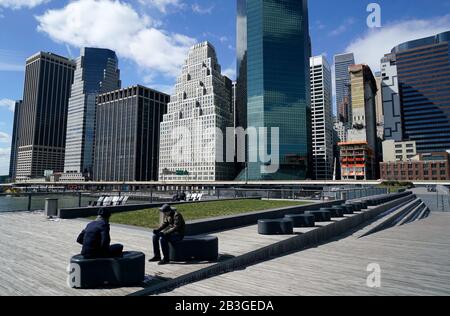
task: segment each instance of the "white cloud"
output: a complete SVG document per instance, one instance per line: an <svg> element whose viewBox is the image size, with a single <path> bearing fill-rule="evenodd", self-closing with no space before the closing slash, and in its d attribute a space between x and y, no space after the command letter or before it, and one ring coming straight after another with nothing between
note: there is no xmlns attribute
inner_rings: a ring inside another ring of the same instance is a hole
<svg viewBox="0 0 450 316"><path fill-rule="evenodd" d="M207 7L203 7L197 3L194 3L192 6L192 10L194 13L201 14L211 14L214 8L214 5Z"/></svg>
<svg viewBox="0 0 450 316"><path fill-rule="evenodd" d="M10 148L1 148L0 146L0 175L6 175L9 173L10 155Z"/></svg>
<svg viewBox="0 0 450 316"><path fill-rule="evenodd" d="M6 49L0 49L0 71L6 71L23 72L25 69L25 61L27 56L21 52L19 51L12 50Z"/></svg>
<svg viewBox="0 0 450 316"><path fill-rule="evenodd" d="M39 5L49 2L51 0L0 0L0 7L3 7L11 9L32 8L33 8Z"/></svg>
<svg viewBox="0 0 450 316"><path fill-rule="evenodd" d="M157 8L160 12L165 13L167 13L170 7L171 8L180 9L184 7L184 6L181 0L139 0L140 4L146 5Z"/></svg>
<svg viewBox="0 0 450 316"><path fill-rule="evenodd" d="M338 27L329 33L330 36L337 36L342 34L346 32L356 21L354 18L348 18Z"/></svg>
<svg viewBox="0 0 450 316"><path fill-rule="evenodd" d="M10 99L7 99L3 98L5 99L0 99L0 108L7 107L9 111L14 112L15 110L15 101Z"/></svg>
<svg viewBox="0 0 450 316"><path fill-rule="evenodd" d="M140 67L150 72L157 72L169 77L175 77L180 71L190 47L196 43L195 39L181 34L171 33L158 29L148 16L138 14L130 5L117 0L76 0L71 2L64 8L56 10L49 10L41 16L36 17L39 23L38 30L47 34L55 41L71 45L77 47L90 46L108 48L116 51L120 56L134 61Z"/></svg>
<svg viewBox="0 0 450 316"><path fill-rule="evenodd" d="M11 142L10 135L4 132L0 132L0 143L9 143Z"/></svg>
<svg viewBox="0 0 450 316"><path fill-rule="evenodd" d="M405 42L412 40L430 36L450 30L450 14L442 17L426 20L409 20L390 24L378 29L372 29L363 36L355 40L347 47L345 51L354 52L357 63L365 63L369 65L374 72L380 70L380 61L384 54L389 53L393 47Z"/></svg>
<svg viewBox="0 0 450 316"><path fill-rule="evenodd" d="M230 68L226 68L228 69L223 70L223 75L226 76L232 80L235 80L236 78L236 69L231 67Z"/></svg>

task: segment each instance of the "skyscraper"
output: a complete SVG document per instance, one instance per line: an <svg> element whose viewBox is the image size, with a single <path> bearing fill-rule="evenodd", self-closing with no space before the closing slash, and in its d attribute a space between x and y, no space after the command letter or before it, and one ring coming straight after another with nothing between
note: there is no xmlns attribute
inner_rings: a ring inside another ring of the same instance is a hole
<svg viewBox="0 0 450 316"><path fill-rule="evenodd" d="M384 140L384 113L383 108L382 87L382 77L381 72L377 72L376 71L375 76L376 85L378 92L376 95L375 101L376 105L376 117L377 131L377 135L380 140Z"/></svg>
<svg viewBox="0 0 450 316"><path fill-rule="evenodd" d="M246 129L247 125L247 0L237 0L237 40L236 44L237 58L237 68L236 97L235 118L236 116L235 125L237 127L241 127Z"/></svg>
<svg viewBox="0 0 450 316"><path fill-rule="evenodd" d="M17 151L18 143L20 128L20 115L22 107L22 101L20 100L15 103L14 117L12 138L11 147L10 164L9 175L10 179L14 180L16 178L17 160Z"/></svg>
<svg viewBox="0 0 450 316"><path fill-rule="evenodd" d="M376 99L377 87L375 79L369 66L361 64L350 66L349 70L351 82L352 110L352 128L348 130L348 138L346 143L340 143L341 174L343 180L369 180L377 178L378 170L378 149L375 100Z"/></svg>
<svg viewBox="0 0 450 316"><path fill-rule="evenodd" d="M311 147L311 123L309 65L309 59L311 55L311 46L308 21L308 6L306 0L240 0L238 4L238 18L245 22L238 30L238 40L243 42L238 51L239 74L246 72L247 120L247 128L268 128L267 154L272 153L272 145L279 148L279 159L280 167L277 172L266 173L264 169L268 164L260 159L256 162L249 160L247 169L238 178L252 180L298 180L305 179L310 175ZM260 146L253 142L248 143L248 157L260 157ZM279 128L279 142L271 144L271 128Z"/></svg>
<svg viewBox="0 0 450 316"><path fill-rule="evenodd" d="M40 52L27 59L26 64L24 94L19 126L20 125L17 160L17 179L24 179L40 177L44 177L44 171L62 172L64 167L64 159L68 102L76 64L67 58L50 53Z"/></svg>
<svg viewBox="0 0 450 316"><path fill-rule="evenodd" d="M353 53L348 53L344 54L334 55L335 68L336 94L336 104L338 111L338 118L350 128L352 123L351 102L350 80L349 69L350 66L355 64L355 59Z"/></svg>
<svg viewBox="0 0 450 316"><path fill-rule="evenodd" d="M215 49L209 42L203 42L192 47L175 87L175 92L168 106L168 111L161 124L161 135L159 177L160 181L178 181L182 180L203 181L232 180L235 172L233 161L226 161L224 157L226 147L225 142L218 131L225 135L226 129L234 127L234 114L232 102L232 81L221 74L221 67L218 61Z"/></svg>
<svg viewBox="0 0 450 316"><path fill-rule="evenodd" d="M131 87L102 94L97 97L97 115L93 177L97 181L156 181L158 174L158 163L160 136L160 124L162 117L166 112L169 95L138 85Z"/></svg>
<svg viewBox="0 0 450 316"><path fill-rule="evenodd" d="M384 123L384 137L386 140L403 141L402 112L400 95L398 78L396 60L395 54L387 54L381 61L381 87L382 91L381 91L383 103Z"/></svg>
<svg viewBox="0 0 450 316"><path fill-rule="evenodd" d="M450 32L446 32L437 35L404 43L395 47L392 51L395 56L401 96L404 140L415 141L418 153L442 152L450 149Z"/></svg>
<svg viewBox="0 0 450 316"><path fill-rule="evenodd" d="M71 89L71 97L69 100L66 143L65 160L64 170L65 174L62 179L79 180L92 176L96 112L96 98L98 94L119 89L121 85L120 80L120 74L118 68L118 60L115 52L106 49L90 48L82 48L80 55L76 62L77 65L74 77L74 82Z"/></svg>
<svg viewBox="0 0 450 316"><path fill-rule="evenodd" d="M311 69L311 101L312 123L312 137L313 159L313 175L316 180L331 180L333 176L333 142L332 93L331 70L328 62L325 57L321 56L311 57L310 63Z"/></svg>

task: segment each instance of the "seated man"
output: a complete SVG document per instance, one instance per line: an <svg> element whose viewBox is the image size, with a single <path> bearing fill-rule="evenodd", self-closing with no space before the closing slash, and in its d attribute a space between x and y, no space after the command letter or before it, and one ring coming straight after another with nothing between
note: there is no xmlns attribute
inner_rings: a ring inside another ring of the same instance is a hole
<svg viewBox="0 0 450 316"><path fill-rule="evenodd" d="M171 205L166 204L159 210L164 214L164 218L162 226L153 232L153 245L155 257L148 261L153 262L160 262L157 264L162 265L170 263L169 256L169 242L175 242L180 241L184 239L185 229L185 222L183 216L170 206ZM162 260L159 243L161 243L161 246L164 258Z"/></svg>
<svg viewBox="0 0 450 316"><path fill-rule="evenodd" d="M77 242L83 246L81 254L87 259L104 258L114 258L122 256L123 246L119 244L115 245L110 245L111 240L110 237L110 229L109 220L111 216L111 212L106 209L100 209L98 213L98 218L93 222L87 225L86 229L82 231L77 240Z"/></svg>

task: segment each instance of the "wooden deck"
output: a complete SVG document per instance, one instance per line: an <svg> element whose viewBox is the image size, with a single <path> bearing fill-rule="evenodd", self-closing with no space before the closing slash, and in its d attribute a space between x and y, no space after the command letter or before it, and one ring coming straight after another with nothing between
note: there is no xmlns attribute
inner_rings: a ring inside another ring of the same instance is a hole
<svg viewBox="0 0 450 316"><path fill-rule="evenodd" d="M70 257L80 252L80 247L76 242L76 238L81 230L86 226L87 222L80 220L47 220L42 213L18 212L20 213L0 213L0 295L128 295L143 288L128 288L89 290L76 290L69 288L66 284L67 275L66 270ZM258 236L256 225L216 234L220 241L220 252L224 259L241 255L248 252L291 237L292 236ZM111 234L113 243L121 243L125 245L125 250L143 251L146 255L147 259L153 256L150 230L137 229L118 225L112 225ZM160 282L160 279L172 279L206 267L213 264L173 264L165 266L159 266L155 264L146 263L146 273L149 277L149 283L156 276L155 282Z"/></svg>
<svg viewBox="0 0 450 316"><path fill-rule="evenodd" d="M249 267L245 270L222 275L179 288L165 295L294 295L331 294L450 294L450 214L435 214L428 220L382 232L362 239L351 237L325 245ZM80 247L75 241L78 234L86 225L86 220L49 220L41 213L18 212L14 213L0 213L0 295L44 295L101 296L133 294L144 287L86 290L73 290L66 285L67 274L66 270L70 257L80 252ZM255 225L214 234L219 237L222 260L239 256L293 237L291 236L260 236ZM125 250L143 251L149 259L152 255L150 230L112 225L111 235L113 242L125 244ZM164 266L146 263L147 285L153 285L164 280L177 278L213 265L209 264L175 264ZM383 287L378 290L371 290L365 287L367 263L379 262L383 270ZM295 229L299 233L307 233L310 229ZM335 223L320 223L324 226ZM340 221L346 218L332 220Z"/></svg>
<svg viewBox="0 0 450 316"><path fill-rule="evenodd" d="M360 239L352 236L294 254L249 267L245 270L233 272L185 286L163 295L213 295L217 296L230 295L250 295L259 296L282 295L450 295L450 213L433 213L429 219L403 226L394 228ZM373 289L367 287L366 280L369 274L366 269L370 263L378 263L381 267L381 288Z"/></svg>

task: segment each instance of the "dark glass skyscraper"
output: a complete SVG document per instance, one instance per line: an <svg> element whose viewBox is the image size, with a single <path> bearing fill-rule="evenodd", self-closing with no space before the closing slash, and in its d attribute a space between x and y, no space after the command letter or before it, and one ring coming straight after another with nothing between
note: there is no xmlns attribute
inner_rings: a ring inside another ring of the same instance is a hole
<svg viewBox="0 0 450 316"><path fill-rule="evenodd" d="M279 145L280 167L276 173L269 173L263 172L265 164L261 162L255 162L249 161L247 169L240 177L250 180L297 180L306 179L310 173L311 149L310 69L309 62L311 55L311 43L309 33L307 0L239 0L238 5L238 18L243 21L238 29L238 39L243 43L238 48L238 67L239 79L244 78L246 69L247 128L268 128L268 136L267 153L272 153L272 145ZM248 157L260 157L259 148L251 141L248 146ZM279 128L280 139L278 144L271 144L270 128Z"/></svg>
<svg viewBox="0 0 450 316"><path fill-rule="evenodd" d="M396 61L402 106L403 129L405 140L415 141L417 146L417 152L422 153L438 152L450 150L450 31L430 37L416 40L401 44L392 50L396 57Z"/></svg>
<svg viewBox="0 0 450 316"><path fill-rule="evenodd" d="M334 56L335 66L336 98L336 104L338 112L338 117L341 122L345 123L348 128L350 128L352 124L351 102L350 87L349 89L350 83L349 67L355 64L355 59L353 53L347 53Z"/></svg>
<svg viewBox="0 0 450 316"><path fill-rule="evenodd" d="M167 105L170 100L170 96L142 86L135 86L114 91L99 95L97 99L97 115L94 162L94 180L99 181L158 181L160 134L160 125L163 116L167 111Z"/></svg>
<svg viewBox="0 0 450 316"><path fill-rule="evenodd" d="M93 166L93 155L95 131L96 109L96 98L99 93L105 93L110 91L119 89L121 85L120 78L120 73L118 69L118 59L115 52L107 49L91 48L82 48L80 56L77 60L77 67L74 76L74 81L71 91L71 97L69 101L66 144L64 174L65 179L82 180L77 178L88 177L91 175Z"/></svg>
<svg viewBox="0 0 450 316"><path fill-rule="evenodd" d="M64 160L68 103L76 65L74 61L51 53L41 52L28 58L26 64L24 94L21 109L17 159L17 179L23 179L43 177L45 171L62 172L64 168Z"/></svg>
<svg viewBox="0 0 450 316"><path fill-rule="evenodd" d="M17 149L19 136L20 126L20 115L22 107L22 101L17 101L15 104L14 118L13 127L12 139L11 146L10 165L9 177L14 180L16 178L17 160Z"/></svg>

